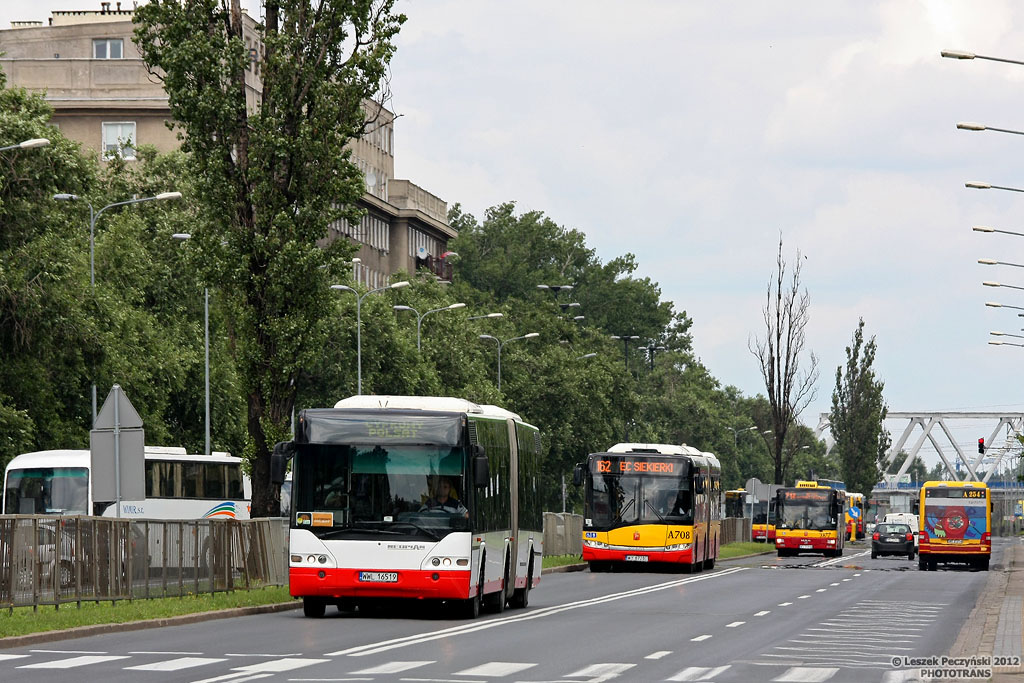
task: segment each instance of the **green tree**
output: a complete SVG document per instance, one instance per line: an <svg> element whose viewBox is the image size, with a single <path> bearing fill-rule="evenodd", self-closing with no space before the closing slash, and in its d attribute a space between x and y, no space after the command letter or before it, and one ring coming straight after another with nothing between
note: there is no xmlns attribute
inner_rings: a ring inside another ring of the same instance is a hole
<svg viewBox="0 0 1024 683"><path fill-rule="evenodd" d="M354 249L342 239L322 249L317 246L334 219L358 219L356 205L365 184L345 145L374 122L363 107L370 98L384 98L387 69L404 15L392 13L393 0L327 1L269 0L264 3L265 21L252 27L263 51L258 57L259 107L247 107L247 89L255 78L243 34L244 21L239 1L197 0L155 0L137 9L135 38L145 62L167 91L170 108L191 163L204 220L192 232L208 284L216 287L246 403L247 441L245 454L253 466L253 515L275 514L278 508L278 492L269 485L269 455L274 442L287 437L300 374L316 363L324 344L327 320L339 305L328 285L347 272L343 264Z"/></svg>
<svg viewBox="0 0 1024 683"><path fill-rule="evenodd" d="M830 415L831 431L834 438L842 476L849 490L869 494L880 477L880 466L890 445L890 437L884 426L887 408L882 394L884 383L876 377L873 366L876 350L875 338L864 341L864 322L861 318L854 333L852 345L846 348L847 359L845 373L842 366L837 368Z"/></svg>

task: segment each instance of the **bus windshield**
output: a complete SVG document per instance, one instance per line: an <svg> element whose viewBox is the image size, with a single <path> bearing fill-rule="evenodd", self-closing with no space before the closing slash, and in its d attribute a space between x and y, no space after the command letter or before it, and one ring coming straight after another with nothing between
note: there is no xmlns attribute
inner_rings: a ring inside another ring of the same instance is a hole
<svg viewBox="0 0 1024 683"><path fill-rule="evenodd" d="M458 447L406 445L370 446L360 445L301 445L296 452L293 469L291 514L294 526L307 529L320 537L341 538L366 538L368 533L431 538L437 540L451 532L470 529L470 504L467 498L464 449Z"/></svg>
<svg viewBox="0 0 1024 683"><path fill-rule="evenodd" d="M778 528L785 529L830 530L836 528L836 522L831 513L831 504L832 492L828 490L800 489L779 491L775 514L775 522Z"/></svg>
<svg viewBox="0 0 1024 683"><path fill-rule="evenodd" d="M88 469L83 467L42 467L40 468L16 469L8 470L5 486L4 504L4 514L88 514Z"/></svg>
<svg viewBox="0 0 1024 683"><path fill-rule="evenodd" d="M694 501L690 484L688 462L662 459L639 459L634 456L624 457L602 455L592 461L590 498L589 505L591 524L594 528L610 528L623 525L660 523L692 524Z"/></svg>

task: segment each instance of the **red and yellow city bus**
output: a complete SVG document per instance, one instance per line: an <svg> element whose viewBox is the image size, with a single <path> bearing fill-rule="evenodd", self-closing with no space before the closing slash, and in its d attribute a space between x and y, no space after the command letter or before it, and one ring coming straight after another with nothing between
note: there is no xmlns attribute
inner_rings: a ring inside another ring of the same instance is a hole
<svg viewBox="0 0 1024 683"><path fill-rule="evenodd" d="M813 481L798 481L795 487L780 488L776 493L775 541L778 556L782 557L806 552L823 554L827 556L842 556L845 538L844 523L845 490L823 485Z"/></svg>
<svg viewBox="0 0 1024 683"><path fill-rule="evenodd" d="M574 470L574 484L585 484L585 506L582 545L582 555L592 572L604 571L614 564L649 563L670 563L682 566L692 572L713 567L719 554L722 502L719 461L715 456L685 445L620 443L601 453L593 453Z"/></svg>
<svg viewBox="0 0 1024 683"><path fill-rule="evenodd" d="M918 566L920 570L935 571L938 562L963 563L988 571L991 554L991 497L989 488L985 483L973 481L926 481L920 490L919 509L921 523Z"/></svg>
<svg viewBox="0 0 1024 683"><path fill-rule="evenodd" d="M725 491L725 518L745 518L745 509L746 491L742 488Z"/></svg>

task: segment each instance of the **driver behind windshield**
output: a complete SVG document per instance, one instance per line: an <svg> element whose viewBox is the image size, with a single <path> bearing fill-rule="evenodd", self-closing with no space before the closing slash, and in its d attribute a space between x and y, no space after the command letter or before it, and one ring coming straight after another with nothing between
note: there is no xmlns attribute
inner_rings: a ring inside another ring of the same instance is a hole
<svg viewBox="0 0 1024 683"><path fill-rule="evenodd" d="M468 510L458 499L456 490L450 478L442 475L437 481L433 494L421 508L421 512L426 511L436 511L468 517Z"/></svg>

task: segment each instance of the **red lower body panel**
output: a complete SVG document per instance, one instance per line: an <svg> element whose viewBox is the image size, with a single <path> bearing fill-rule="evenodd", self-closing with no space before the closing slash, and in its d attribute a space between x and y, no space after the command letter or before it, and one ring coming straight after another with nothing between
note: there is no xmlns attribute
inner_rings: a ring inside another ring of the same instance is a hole
<svg viewBox="0 0 1024 683"><path fill-rule="evenodd" d="M343 569L327 569L292 567L289 574L290 593L293 597L376 598L417 598L466 599L470 597L470 581L471 575L469 571L442 571L398 570L398 581L391 583L359 582L360 570L347 568Z"/></svg>
<svg viewBox="0 0 1024 683"><path fill-rule="evenodd" d="M687 564L693 562L693 550L669 551L653 551L641 548L627 550L592 548L584 545L582 555L584 561L626 561L626 556L646 556L649 562L661 562Z"/></svg>

